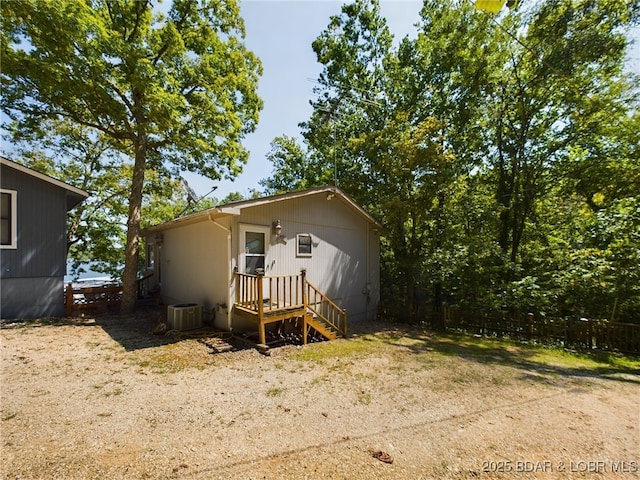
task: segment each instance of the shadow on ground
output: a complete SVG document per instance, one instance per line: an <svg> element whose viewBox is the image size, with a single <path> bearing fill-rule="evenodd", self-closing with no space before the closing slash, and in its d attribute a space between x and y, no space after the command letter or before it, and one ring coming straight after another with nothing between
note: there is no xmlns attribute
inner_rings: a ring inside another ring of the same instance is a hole
<svg viewBox="0 0 640 480"><path fill-rule="evenodd" d="M535 381L546 381L550 378L567 377L585 377L607 379L640 385L640 359L621 355L614 352L598 351L583 353L544 347L502 339L481 337L459 333L437 333L420 326L382 322L374 328L363 327L353 332L353 337L375 335L376 341L380 341L396 348L407 350L417 355L430 353L461 358L473 362L515 367L522 371L522 376ZM402 339L411 339L409 343Z"/></svg>

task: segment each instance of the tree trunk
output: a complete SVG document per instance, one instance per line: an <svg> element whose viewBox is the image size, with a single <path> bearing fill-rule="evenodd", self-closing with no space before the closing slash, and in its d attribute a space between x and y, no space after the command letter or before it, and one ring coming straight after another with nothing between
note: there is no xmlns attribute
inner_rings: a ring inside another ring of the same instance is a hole
<svg viewBox="0 0 640 480"><path fill-rule="evenodd" d="M135 160L131 191L129 199L129 211L127 229L127 238L125 250L125 265L123 279L123 287L121 309L121 314L129 314L134 311L137 298L137 278L139 247L139 239L143 190L146 163L147 147L146 137L143 133L138 139L135 149Z"/></svg>

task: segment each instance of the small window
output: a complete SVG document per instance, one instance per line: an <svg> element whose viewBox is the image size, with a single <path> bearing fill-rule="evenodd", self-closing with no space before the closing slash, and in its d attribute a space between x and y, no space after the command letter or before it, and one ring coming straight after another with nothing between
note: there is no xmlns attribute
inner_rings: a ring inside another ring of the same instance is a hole
<svg viewBox="0 0 640 480"><path fill-rule="evenodd" d="M16 202L17 192L9 190L0 190L0 248L5 249L13 249L17 248L17 207Z"/></svg>
<svg viewBox="0 0 640 480"><path fill-rule="evenodd" d="M310 234L297 234L297 256L301 256L308 257L312 256L312 238Z"/></svg>
<svg viewBox="0 0 640 480"><path fill-rule="evenodd" d="M147 268L151 269L154 268L155 262L155 244L149 243L151 244L147 244L146 249L146 258Z"/></svg>

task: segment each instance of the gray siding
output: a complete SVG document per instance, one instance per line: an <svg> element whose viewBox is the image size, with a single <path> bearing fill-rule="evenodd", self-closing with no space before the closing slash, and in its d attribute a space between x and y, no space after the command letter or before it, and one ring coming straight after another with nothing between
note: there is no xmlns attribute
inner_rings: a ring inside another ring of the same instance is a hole
<svg viewBox="0 0 640 480"><path fill-rule="evenodd" d="M64 292L63 277L32 278L18 278L2 279L0 293L1 317L6 319L21 318L56 317L64 316Z"/></svg>
<svg viewBox="0 0 640 480"><path fill-rule="evenodd" d="M63 300L62 282L66 267L66 190L9 167L3 166L0 175L2 188L17 191L17 249L0 249L0 280L2 284L2 303L1 314L3 318L24 317L47 315L59 315ZM19 305L32 306L27 309L21 309ZM38 313L37 305L43 309ZM47 290L54 287L55 291Z"/></svg>

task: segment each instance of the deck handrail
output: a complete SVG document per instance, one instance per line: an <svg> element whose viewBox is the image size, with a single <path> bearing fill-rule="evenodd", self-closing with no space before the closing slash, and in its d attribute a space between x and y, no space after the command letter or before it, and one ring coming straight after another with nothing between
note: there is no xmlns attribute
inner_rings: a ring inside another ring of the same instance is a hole
<svg viewBox="0 0 640 480"><path fill-rule="evenodd" d="M306 308L319 317L326 323L330 325L338 333L345 337L347 336L347 312L336 304L311 283L307 281L306 284L307 299Z"/></svg>
<svg viewBox="0 0 640 480"><path fill-rule="evenodd" d="M261 271L255 274L236 272L236 304L257 314L262 318L262 314L288 309L295 309L302 308L319 318L341 335L347 336L347 312L341 308L331 300L316 287L306 280L306 273L303 269L300 274L288 275L265 276Z"/></svg>
<svg viewBox="0 0 640 480"><path fill-rule="evenodd" d="M304 273L293 275L264 276L263 274L251 274L236 272L236 304L256 312L262 309L267 312L286 308L303 307L304 303L303 293Z"/></svg>

